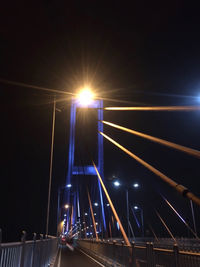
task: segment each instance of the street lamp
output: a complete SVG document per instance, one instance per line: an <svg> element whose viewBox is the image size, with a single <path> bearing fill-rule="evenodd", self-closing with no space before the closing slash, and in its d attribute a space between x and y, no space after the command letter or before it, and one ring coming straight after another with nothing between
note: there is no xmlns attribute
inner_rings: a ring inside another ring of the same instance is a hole
<svg viewBox="0 0 200 267"><path fill-rule="evenodd" d="M129 217L130 219L129 212L129 198L128 191L129 189L126 185L125 189L126 193L126 201L127 217L127 223L128 237L130 240L130 222ZM117 180L113 183L115 187L120 187L121 185L121 183ZM133 186L135 189L139 187L139 184L138 183L134 183Z"/></svg>
<svg viewBox="0 0 200 267"><path fill-rule="evenodd" d="M140 211L141 220L142 230L142 237L144 237L144 220L143 209L136 205L133 207L135 209L133 210Z"/></svg>
<svg viewBox="0 0 200 267"><path fill-rule="evenodd" d="M67 188L71 188L73 186L71 184L67 184L66 186Z"/></svg>
<svg viewBox="0 0 200 267"><path fill-rule="evenodd" d="M98 203L96 202L95 201L94 206L98 206Z"/></svg>
<svg viewBox="0 0 200 267"><path fill-rule="evenodd" d="M139 186L139 184L138 183L134 183L133 186L134 188L138 188Z"/></svg>
<svg viewBox="0 0 200 267"><path fill-rule="evenodd" d="M113 183L115 187L119 187L121 185L119 181L116 181Z"/></svg>
<svg viewBox="0 0 200 267"><path fill-rule="evenodd" d="M79 92L79 94L77 96L78 101L80 105L85 106L85 107L91 104L94 98L94 95L90 89L91 88L87 88L87 87L85 88Z"/></svg>
<svg viewBox="0 0 200 267"><path fill-rule="evenodd" d="M67 203L64 207L66 208L64 209L68 209L69 207L69 205Z"/></svg>

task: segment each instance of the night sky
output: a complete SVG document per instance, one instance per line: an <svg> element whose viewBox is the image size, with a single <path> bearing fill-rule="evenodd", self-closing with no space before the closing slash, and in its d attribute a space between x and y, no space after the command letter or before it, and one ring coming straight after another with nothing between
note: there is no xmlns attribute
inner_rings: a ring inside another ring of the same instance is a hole
<svg viewBox="0 0 200 267"><path fill-rule="evenodd" d="M1 5L0 28L0 78L23 83L75 93L84 84L89 84L100 97L118 100L114 102L108 100L104 101L104 106L135 105L141 106L164 105L200 105L200 40L199 29L200 25L198 7L188 6L181 1L156 2L134 1L123 3L114 1L104 4L98 1L59 1L20 1ZM4 84L0 81L1 103L1 141L0 226L3 230L3 241L19 240L22 230L26 230L30 235L34 232L45 233L45 227L49 170L53 93L24 87ZM123 204L124 192L112 188L110 179L114 174L125 184L131 184L133 180L141 183L141 189L136 193L130 191L130 202L143 206L146 228L150 222L161 236L167 235L153 212L155 207L168 223L175 235L188 236L187 230L178 220L161 199L158 193L164 194L192 226L189 203L147 170L105 140L104 144L105 168L105 181L123 221L125 217ZM149 112L105 111L104 116L105 120L158 137L199 150L200 116L199 112ZM200 197L199 160L194 158L109 127L105 126L105 133L154 166L178 182L183 184ZM70 106L70 98L57 93L57 105L55 135L55 145L50 223L50 232L55 235L56 229L57 187L65 184L67 171ZM94 132L95 120L93 114L89 114L93 122L84 121L82 128L80 123L80 135L91 135L91 144L95 143ZM197 223L200 227L199 208L195 206ZM133 217L131 221L134 226Z"/></svg>

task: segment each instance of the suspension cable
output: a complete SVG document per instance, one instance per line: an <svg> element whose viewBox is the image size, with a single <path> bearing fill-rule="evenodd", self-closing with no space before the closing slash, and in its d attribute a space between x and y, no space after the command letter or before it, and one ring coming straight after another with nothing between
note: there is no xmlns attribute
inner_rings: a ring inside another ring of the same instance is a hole
<svg viewBox="0 0 200 267"><path fill-rule="evenodd" d="M129 241L127 236L123 227L116 211L109 195L106 188L100 175L94 162L92 162L96 172L98 178L101 184L108 201L112 210L116 220L118 223L122 234L124 239L127 246L131 247L131 245Z"/></svg>
<svg viewBox="0 0 200 267"><path fill-rule="evenodd" d="M111 110L116 111L114 110L127 111L160 111L195 111L200 110L200 106L154 106L152 107L105 107L104 110Z"/></svg>
<svg viewBox="0 0 200 267"><path fill-rule="evenodd" d="M182 185L177 183L173 180L161 172L157 169L140 158L118 143L108 136L101 132L98 132L102 135L108 140L119 148L144 166L159 177L164 181L174 188L185 197L186 197L189 199L190 199L198 205L200 206L200 198L196 196L185 187Z"/></svg>
<svg viewBox="0 0 200 267"><path fill-rule="evenodd" d="M92 206L89 192L88 187L87 190L88 199L90 207L92 218L93 223L94 227L95 234L97 242L99 240L96 228L96 223L95 222L93 210Z"/></svg>
<svg viewBox="0 0 200 267"><path fill-rule="evenodd" d="M162 218L159 213L155 210L156 213L159 218L164 226L165 226L166 229L172 238L175 242L176 243L177 243L175 238L170 230Z"/></svg>
<svg viewBox="0 0 200 267"><path fill-rule="evenodd" d="M189 225L182 217L176 210L172 205L166 198L161 195L161 196L163 199L168 205L175 213L179 218L186 226L198 240L200 240L198 236L197 235Z"/></svg>
<svg viewBox="0 0 200 267"><path fill-rule="evenodd" d="M190 148L174 143L169 141L152 136L127 128L124 127L116 124L105 121L100 121L103 123L112 127L125 131L138 136L145 138L149 140L160 144L166 146L170 147L175 149L186 153L196 157L199 158L200 158L200 151Z"/></svg>

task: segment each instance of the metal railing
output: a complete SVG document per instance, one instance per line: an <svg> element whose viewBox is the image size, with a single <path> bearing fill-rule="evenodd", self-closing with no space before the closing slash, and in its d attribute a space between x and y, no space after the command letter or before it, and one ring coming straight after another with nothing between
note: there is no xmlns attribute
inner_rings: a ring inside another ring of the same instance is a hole
<svg viewBox="0 0 200 267"><path fill-rule="evenodd" d="M35 233L32 241L26 241L26 233L24 230L22 235L21 242L9 243L0 243L0 267L44 267L53 266L54 261L56 257L58 249L58 238L50 236L44 240L43 235L40 235L40 239L36 241L36 235Z"/></svg>
<svg viewBox="0 0 200 267"><path fill-rule="evenodd" d="M78 240L77 242L80 248L84 250L89 254L94 256L111 259L112 264L109 266L115 266L115 262L121 264L121 266L130 267L185 267L200 267L200 252L195 252L179 250L179 246L175 244L171 249L167 249L155 247L152 242L148 242L144 245L137 245L133 242L131 243L131 247L126 246L123 241L120 244L115 241L99 241L89 240L83 239L85 240Z"/></svg>

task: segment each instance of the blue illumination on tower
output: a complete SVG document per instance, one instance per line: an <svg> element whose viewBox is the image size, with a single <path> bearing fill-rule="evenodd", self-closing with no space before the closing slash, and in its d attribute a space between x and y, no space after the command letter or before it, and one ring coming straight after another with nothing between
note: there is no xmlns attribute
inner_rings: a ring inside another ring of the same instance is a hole
<svg viewBox="0 0 200 267"><path fill-rule="evenodd" d="M75 135L76 113L76 109L79 108L84 108L77 99L73 98L72 101L71 107L70 122L70 135L69 150L68 167L68 171L67 175L66 184L70 184L71 183L71 179L73 175L96 175L96 172L93 166L94 165L82 166L84 167L78 166L74 166L74 162L75 140ZM98 109L98 131L104 132L103 131L103 123L99 122L104 119L103 118L103 100L93 100L88 106L87 104L87 108L94 108ZM103 162L103 137L102 135L98 133L98 163L97 167L102 179L104 179ZM104 208L104 204L102 190L100 182L98 180L98 184L101 204L101 209L104 226L105 231L106 229L106 224ZM69 203L70 195L70 191L67 195L67 200Z"/></svg>

